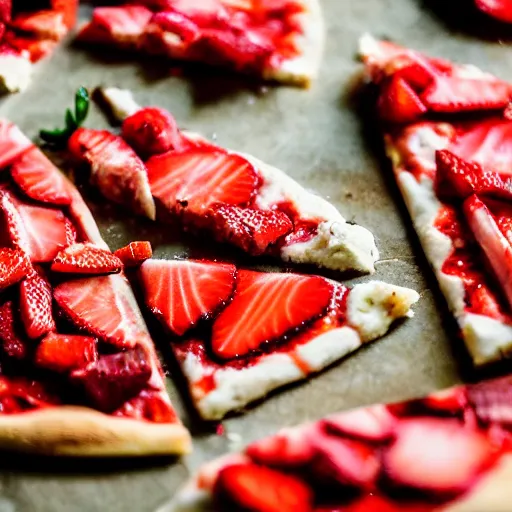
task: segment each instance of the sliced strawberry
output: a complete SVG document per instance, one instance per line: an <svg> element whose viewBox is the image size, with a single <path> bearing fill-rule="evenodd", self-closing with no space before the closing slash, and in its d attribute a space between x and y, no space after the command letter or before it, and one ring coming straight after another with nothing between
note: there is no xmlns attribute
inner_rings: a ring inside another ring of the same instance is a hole
<svg viewBox="0 0 512 512"><path fill-rule="evenodd" d="M170 152L150 158L146 163L150 185L153 196L159 199L164 205L175 213L186 212L201 215L211 206L216 203L223 203L233 205L242 205L247 203L252 199L256 192L260 182L258 174L253 165L241 156L220 151L206 151L198 149L194 149L183 153Z"/></svg>
<svg viewBox="0 0 512 512"><path fill-rule="evenodd" d="M12 0L0 0L0 22L6 23L10 21L11 20L12 4Z"/></svg>
<svg viewBox="0 0 512 512"><path fill-rule="evenodd" d="M415 52L408 51L391 59L385 64L383 69L386 76L393 76L401 78L417 92L421 91L429 85L439 73L434 67L425 57Z"/></svg>
<svg viewBox="0 0 512 512"><path fill-rule="evenodd" d="M468 198L464 203L463 208L466 219L471 230L475 238L486 256L488 262L492 268L503 291L507 299L508 303L512 306L512 247L510 242L500 229L492 213L486 205L475 195ZM512 209L510 209L510 218L512 218Z"/></svg>
<svg viewBox="0 0 512 512"><path fill-rule="evenodd" d="M75 326L86 331L92 335L122 348L135 346L137 340L142 334L138 326L133 308L121 294L116 279L124 279L118 275L85 278L62 283L54 288L54 298L59 307Z"/></svg>
<svg viewBox="0 0 512 512"><path fill-rule="evenodd" d="M188 260L148 260L141 265L140 276L147 306L155 315L159 317L172 332L180 336L184 334L201 319L208 317L226 303L233 291L236 269L235 265L216 263L205 263Z"/></svg>
<svg viewBox="0 0 512 512"><path fill-rule="evenodd" d="M130 242L128 245L117 250L114 253L122 262L125 267L134 267L138 266L148 259L152 258L152 250L151 243L147 241Z"/></svg>
<svg viewBox="0 0 512 512"><path fill-rule="evenodd" d="M11 176L19 188L29 197L34 200L46 203L61 205L69 205L72 200L72 196L69 184L61 173L47 157L38 148L34 147L27 151L19 158L15 162L11 167Z"/></svg>
<svg viewBox="0 0 512 512"><path fill-rule="evenodd" d="M11 21L10 26L15 29L29 34L39 39L45 39L60 40L67 34L68 28L64 21L64 14L58 11L50 10L41 10L39 11L19 14Z"/></svg>
<svg viewBox="0 0 512 512"><path fill-rule="evenodd" d="M288 429L282 431L277 434L252 443L246 448L245 452L255 463L278 468L293 468L302 467L310 463L313 459L315 455L315 451L309 439L299 430Z"/></svg>
<svg viewBox="0 0 512 512"><path fill-rule="evenodd" d="M482 121L475 124L470 128L459 134L454 142L448 149L465 160L477 162L485 168L503 174L512 174L512 122L496 119L486 121Z"/></svg>
<svg viewBox="0 0 512 512"><path fill-rule="evenodd" d="M116 43L122 46L126 45L131 46L137 44L153 14L150 10L140 5L128 5L116 7L99 7L94 9L91 22L82 28L78 36L79 40L94 43Z"/></svg>
<svg viewBox="0 0 512 512"><path fill-rule="evenodd" d="M11 397L18 403L18 412L32 408L41 408L51 405L59 404L59 399L51 394L42 383L35 380L30 380L23 377L9 377L2 376L0 379L0 398Z"/></svg>
<svg viewBox="0 0 512 512"><path fill-rule="evenodd" d="M509 0L474 0L475 4L480 10L489 15L497 19L506 23L512 23L512 5Z"/></svg>
<svg viewBox="0 0 512 512"><path fill-rule="evenodd" d="M56 328L52 313L52 290L48 280L40 273L34 272L21 283L20 288L20 312L22 321L28 336L33 339L39 338Z"/></svg>
<svg viewBox="0 0 512 512"><path fill-rule="evenodd" d="M104 130L94 130L79 128L69 140L68 147L74 156L88 163L91 169L91 180L106 198L132 209L137 213L145 215L154 220L156 215L154 202L151 193L144 163L123 139Z"/></svg>
<svg viewBox="0 0 512 512"><path fill-rule="evenodd" d="M249 463L229 465L221 470L214 488L214 494L219 501L222 510L235 510L241 509L256 512L313 512L313 495L308 486L300 480L292 476L281 473L275 470Z"/></svg>
<svg viewBox="0 0 512 512"><path fill-rule="evenodd" d="M156 26L160 28L164 32L170 32L179 37L184 45L189 45L200 38L201 34L201 31L197 24L187 16L177 12L167 10L165 11L155 13L151 20L151 27Z"/></svg>
<svg viewBox="0 0 512 512"><path fill-rule="evenodd" d="M0 169L7 167L32 146L31 142L15 125L8 121L0 118Z"/></svg>
<svg viewBox="0 0 512 512"><path fill-rule="evenodd" d="M111 414L117 416L128 417L143 420L147 420L156 423L173 423L177 421L176 413L169 401L164 399L161 393L145 389L134 398L124 403L122 407Z"/></svg>
<svg viewBox="0 0 512 512"><path fill-rule="evenodd" d="M215 205L208 214L211 221L214 234L218 240L228 242L251 254L258 255L263 254L267 249L293 230L293 223L287 215L278 211L265 211L229 205Z"/></svg>
<svg viewBox="0 0 512 512"><path fill-rule="evenodd" d="M512 381L511 377L505 377L498 379L490 380L467 386L467 395L469 404L475 412L476 416L483 424L496 423L503 425L507 427L512 427Z"/></svg>
<svg viewBox="0 0 512 512"><path fill-rule="evenodd" d="M0 340L2 344L3 351L9 356L18 359L23 359L28 355L29 349L29 342L18 327L14 312L13 302L9 301L0 306Z"/></svg>
<svg viewBox="0 0 512 512"><path fill-rule="evenodd" d="M142 348L136 347L129 350L115 354L100 357L97 361L91 363L83 369L75 370L71 373L72 379L82 385L90 401L99 409L106 412L115 410L123 405L123 403L137 395L147 384L151 376L151 366L146 354Z"/></svg>
<svg viewBox="0 0 512 512"><path fill-rule="evenodd" d="M430 111L442 113L468 112L468 111L501 109L505 108L510 100L512 93L512 89L509 84L496 80L469 79L452 76L439 76L433 82L420 96L421 101L427 106Z"/></svg>
<svg viewBox="0 0 512 512"><path fill-rule="evenodd" d="M145 158L166 152L172 149L179 150L185 147L190 146L181 134L173 117L164 109L153 107L149 107L141 109L134 114L125 119L122 126L122 136L138 154Z"/></svg>
<svg viewBox="0 0 512 512"><path fill-rule="evenodd" d="M100 274L117 273L121 271L123 265L120 259L108 250L94 245L90 243L81 243L72 245L59 252L54 259L51 267L52 271L57 272L85 274Z"/></svg>
<svg viewBox="0 0 512 512"><path fill-rule="evenodd" d="M63 15L64 22L68 29L73 28L76 23L77 16L78 10L79 0L51 0L50 3L53 10L56 11L61 12Z"/></svg>
<svg viewBox="0 0 512 512"><path fill-rule="evenodd" d="M0 248L0 291L24 279L32 270L31 264L24 252L16 249Z"/></svg>
<svg viewBox="0 0 512 512"><path fill-rule="evenodd" d="M24 37L12 31L6 31L4 39L9 46L16 51L18 55L23 55L24 58L29 58L31 63L35 63L52 53L58 44L58 42L50 39L35 39L28 36Z"/></svg>
<svg viewBox="0 0 512 512"><path fill-rule="evenodd" d="M376 406L340 413L330 416L323 421L324 428L331 433L335 433L369 442L374 442L378 443L386 441L393 437L396 419L385 407Z"/></svg>
<svg viewBox="0 0 512 512"><path fill-rule="evenodd" d="M467 403L467 396L464 385L434 393L421 400L422 405L431 411L438 413L446 414L451 416L462 413Z"/></svg>
<svg viewBox="0 0 512 512"><path fill-rule="evenodd" d="M38 366L59 372L65 372L84 367L89 363L96 361L98 356L96 346L97 341L94 337L53 333L49 333L42 339L37 348L35 356L35 361Z"/></svg>
<svg viewBox="0 0 512 512"><path fill-rule="evenodd" d="M449 198L465 199L473 194L484 195L512 200L512 177L501 176L500 174L489 170L485 170L478 163L465 161L448 150L436 151L436 162L437 168L435 180L435 186L437 194L441 198Z"/></svg>
<svg viewBox="0 0 512 512"><path fill-rule="evenodd" d="M1 245L7 245L21 250L28 254L30 250L27 232L12 196L6 189L0 189L0 211L2 219L2 229L0 229L0 235Z"/></svg>
<svg viewBox="0 0 512 512"><path fill-rule="evenodd" d="M427 112L427 108L406 81L398 76L394 76L390 80L383 84L377 106L380 118L385 121L400 123L406 123L415 121L423 114Z"/></svg>
<svg viewBox="0 0 512 512"><path fill-rule="evenodd" d="M277 340L291 330L299 328L306 322L311 320L325 312L333 297L334 287L330 281L320 277L281 273L264 273L242 270L238 272L236 289L234 298L228 307L218 316L213 325L212 336L212 348L216 354L224 359L243 356L269 342ZM244 335L240 336L241 331Z"/></svg>
<svg viewBox="0 0 512 512"><path fill-rule="evenodd" d="M463 426L458 420L430 418L403 419L398 426L396 441L383 453L383 462L387 476L395 485L412 488L442 496L457 494L464 491L478 474L492 461L493 453L492 447L485 436L479 432Z"/></svg>

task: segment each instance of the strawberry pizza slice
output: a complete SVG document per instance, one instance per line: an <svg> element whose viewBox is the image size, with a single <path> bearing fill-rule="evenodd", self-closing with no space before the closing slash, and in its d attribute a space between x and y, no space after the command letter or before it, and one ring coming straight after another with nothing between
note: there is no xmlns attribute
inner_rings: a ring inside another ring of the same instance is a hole
<svg viewBox="0 0 512 512"><path fill-rule="evenodd" d="M153 107L142 108L137 105L128 91L111 88L103 90L103 96L119 119L124 120L120 137L108 131L80 128L74 132L68 143L69 152L78 164L83 164L90 169L90 181L109 199L127 206L130 210L160 221L172 220L187 230L207 233L221 242L229 243L252 255L270 255L296 263L308 263L336 270L353 270L372 273L378 256L373 235L363 227L347 222L331 203L305 189L285 173L249 155L224 149L196 134L179 130L172 116L165 110Z"/></svg>
<svg viewBox="0 0 512 512"><path fill-rule="evenodd" d="M318 0L139 0L135 2L125 2L121 5L95 8L90 22L81 29L77 39L86 43L106 45L160 56L164 58L200 62L216 66L224 66L239 72L249 73L262 78L305 87L315 78L320 64L323 47L324 31L320 7Z"/></svg>
<svg viewBox="0 0 512 512"><path fill-rule="evenodd" d="M165 388L164 376L152 342L123 271L125 261L128 267L136 256L141 262L145 252L128 247L114 256L105 244L89 211L76 188L17 127L5 120L0 120L0 167L2 171L0 185L0 299L0 447L47 454L82 456L127 455L148 455L182 453L190 448L189 434L177 417Z"/></svg>
<svg viewBox="0 0 512 512"><path fill-rule="evenodd" d="M292 382L302 380L334 363L367 343L384 335L396 319L412 316L411 306L420 298L414 290L374 281L356 285L351 289L323 277L299 274L258 272L237 268L231 264L204 261L147 259L137 271L146 306L160 319L171 340L171 348L189 384L190 393L197 410L204 419L213 420L222 418L225 414L263 397L269 392Z"/></svg>
<svg viewBox="0 0 512 512"><path fill-rule="evenodd" d="M507 377L473 385L461 386L432 394L425 398L387 405L375 405L329 416L316 422L282 430L270 437L252 443L241 453L228 455L204 465L193 479L160 511L173 512L197 511L308 512L501 512L508 510L511 498L512 458L511 405L512 379Z"/></svg>
<svg viewBox="0 0 512 512"><path fill-rule="evenodd" d="M59 41L63 39L74 26L76 22L78 6L78 0L50 0L34 2L12 2L12 0L0 0L0 92L17 92L25 89L29 84L33 64L52 53Z"/></svg>
<svg viewBox="0 0 512 512"><path fill-rule="evenodd" d="M441 289L459 325L465 342L475 364L480 365L500 359L512 351L512 291L509 283L512 270L512 252L510 230L512 223L512 123L509 119L509 102L512 95L512 86L472 66L455 65L443 60L430 58L417 52L366 36L362 38L361 52L366 68L378 94L377 109L383 127L387 153L392 161L395 176L426 254L434 270Z"/></svg>

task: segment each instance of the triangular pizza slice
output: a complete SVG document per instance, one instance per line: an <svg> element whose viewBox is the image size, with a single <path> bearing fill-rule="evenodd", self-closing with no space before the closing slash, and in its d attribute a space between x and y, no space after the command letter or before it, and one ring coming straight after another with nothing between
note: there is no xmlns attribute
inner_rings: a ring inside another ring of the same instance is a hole
<svg viewBox="0 0 512 512"><path fill-rule="evenodd" d="M128 91L111 88L103 90L103 95L119 118L124 120L120 137L106 130L78 128L69 139L68 148L76 163L89 166L91 183L106 197L127 207L132 211L162 222L172 220L186 230L206 233L219 241L231 244L252 255L269 255L296 263L306 263L341 271L350 270L372 273L378 254L373 235L363 227L347 222L334 206L322 198L308 191L285 173L249 155L225 149L196 134L179 130L172 115L160 108L142 108L137 105Z"/></svg>
<svg viewBox="0 0 512 512"><path fill-rule="evenodd" d="M77 39L86 43L108 45L171 59L200 62L217 66L224 66L240 72L249 73L265 79L307 87L315 77L319 68L323 49L324 30L319 0L139 0L119 5L95 8L90 22L81 29Z"/></svg>
<svg viewBox="0 0 512 512"><path fill-rule="evenodd" d="M123 271L123 261L129 261L125 250L113 255L101 237L94 220L76 188L18 128L7 120L0 120L0 167L2 171L0 187L0 415L0 447L54 455L92 456L119 455L149 455L183 453L190 449L190 435L177 417L165 388L164 376L151 339Z"/></svg>
<svg viewBox="0 0 512 512"><path fill-rule="evenodd" d="M411 306L420 298L414 290L376 281L357 284L351 288L320 276L289 273L254 272L223 263L187 260L162 260L148 259L137 271L146 306L159 318L169 335L171 348L188 382L192 399L200 415L206 420L218 420L230 411L238 409L289 383L302 380L322 370L368 343L386 334L395 320L412 316Z"/></svg>
<svg viewBox="0 0 512 512"><path fill-rule="evenodd" d="M282 430L272 436L249 444L242 453L230 454L204 465L187 485L173 499L171 503L160 508L161 512L209 511L298 512L342 511L347 512L499 512L508 510L511 498L512 458L511 410L512 380L507 377L477 384L457 387L429 395L425 398L387 405L376 405L334 414L316 422Z"/></svg>
<svg viewBox="0 0 512 512"><path fill-rule="evenodd" d="M480 365L501 359L512 351L512 292L509 281L512 270L512 250L510 232L512 217L512 125L509 108L512 86L470 65L458 65L364 35L361 44L361 54L377 94L376 107L383 128L387 153L392 161L395 176L421 242L450 308L457 320L467 347L475 364Z"/></svg>

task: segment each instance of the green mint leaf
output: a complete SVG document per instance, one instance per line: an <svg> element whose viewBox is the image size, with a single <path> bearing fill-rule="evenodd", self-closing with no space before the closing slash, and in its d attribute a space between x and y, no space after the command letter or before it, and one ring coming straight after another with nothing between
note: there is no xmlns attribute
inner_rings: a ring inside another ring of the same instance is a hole
<svg viewBox="0 0 512 512"><path fill-rule="evenodd" d="M89 110L90 101L88 92L86 88L80 87L77 91L75 95L75 118L77 127L81 125L86 118Z"/></svg>
<svg viewBox="0 0 512 512"><path fill-rule="evenodd" d="M74 116L69 107L66 111L65 118L66 129L69 133L71 135L78 127L77 121L76 121Z"/></svg>
<svg viewBox="0 0 512 512"><path fill-rule="evenodd" d="M69 131L66 129L57 129L53 130L41 130L39 134L40 138L44 141L51 144L58 145L65 144L65 143L69 137Z"/></svg>

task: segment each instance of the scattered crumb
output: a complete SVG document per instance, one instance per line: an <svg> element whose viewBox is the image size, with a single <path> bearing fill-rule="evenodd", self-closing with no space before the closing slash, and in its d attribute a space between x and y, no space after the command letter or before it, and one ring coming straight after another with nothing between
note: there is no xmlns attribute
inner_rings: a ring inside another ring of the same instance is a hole
<svg viewBox="0 0 512 512"><path fill-rule="evenodd" d="M345 198L350 199L352 199L354 197L352 192L346 192L345 194Z"/></svg>

